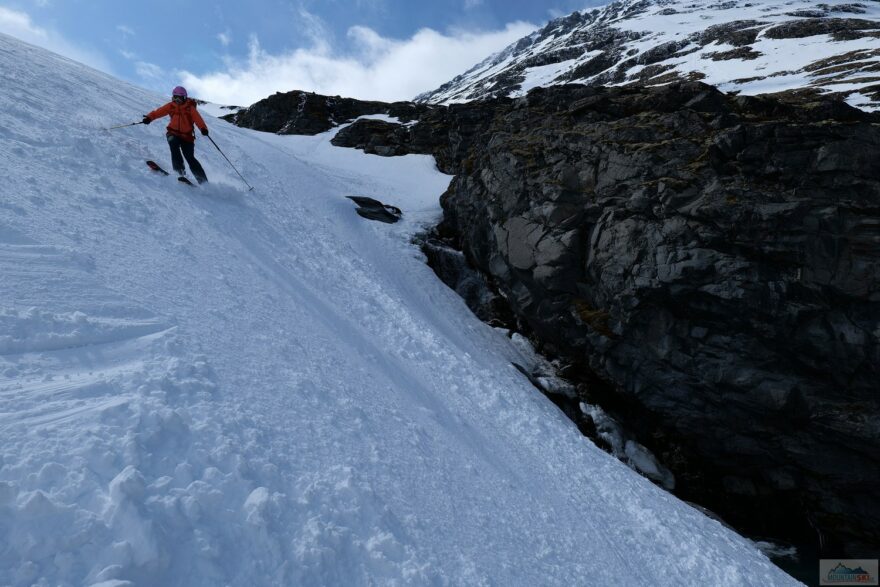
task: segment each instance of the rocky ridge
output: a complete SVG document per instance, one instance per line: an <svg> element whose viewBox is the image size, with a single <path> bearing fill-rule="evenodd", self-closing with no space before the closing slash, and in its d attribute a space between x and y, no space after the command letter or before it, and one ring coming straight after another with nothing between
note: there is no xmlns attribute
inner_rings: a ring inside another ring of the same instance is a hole
<svg viewBox="0 0 880 587"><path fill-rule="evenodd" d="M785 99L726 95L705 84L690 81L653 88L562 86L531 91L527 96L434 107L393 105L413 116L407 124L395 122L386 106L383 119L359 120L339 131L333 143L383 155L431 153L442 170L457 175L442 200L445 217L438 236L456 245L502 296L521 329L558 363L585 401L596 403L640 432L639 441L656 452L678 480L677 493L717 510L738 527L757 533L815 535L827 553L869 556L870 545L880 543L880 513L874 489L880 479L880 427L871 415L877 410L880 375L880 167L880 119L838 101L790 95ZM331 124L323 112L313 123L296 122L302 129ZM290 122L279 119L278 132L290 132Z"/></svg>
<svg viewBox="0 0 880 587"><path fill-rule="evenodd" d="M402 102L389 104L381 102L359 100L337 96L326 96L304 91L293 91L283 93L279 92L248 107L221 117L240 126L266 132L295 135L315 135L360 117L380 114L392 116L401 121L411 121L430 110L431 106Z"/></svg>
<svg viewBox="0 0 880 587"><path fill-rule="evenodd" d="M489 98L522 96L532 88L571 83L594 85L658 85L677 81L700 80L726 91L751 95L775 92L822 93L845 99L853 105L872 110L880 107L880 4L875 0L858 1L832 0L818 3L806 0L732 0L695 3L691 0L619 0L599 9L577 12L552 22L435 90L416 97L416 102L449 103Z"/></svg>

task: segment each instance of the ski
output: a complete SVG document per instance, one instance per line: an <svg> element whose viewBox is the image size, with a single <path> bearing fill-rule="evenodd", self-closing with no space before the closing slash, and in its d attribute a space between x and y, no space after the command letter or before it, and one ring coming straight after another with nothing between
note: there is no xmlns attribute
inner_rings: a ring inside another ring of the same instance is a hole
<svg viewBox="0 0 880 587"><path fill-rule="evenodd" d="M149 168L153 171L162 174L166 176L171 175L155 162L151 160L145 162ZM181 176L177 178L179 182L186 184L192 187L197 187L197 185L184 176Z"/></svg>
<svg viewBox="0 0 880 587"><path fill-rule="evenodd" d="M155 162L151 160L146 160L146 164L152 171L160 173L166 176L170 174Z"/></svg>

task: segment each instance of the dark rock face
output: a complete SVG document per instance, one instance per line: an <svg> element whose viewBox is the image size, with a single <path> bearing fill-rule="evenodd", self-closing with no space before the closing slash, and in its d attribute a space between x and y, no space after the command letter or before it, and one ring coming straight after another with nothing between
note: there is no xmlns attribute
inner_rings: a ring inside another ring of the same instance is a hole
<svg viewBox="0 0 880 587"><path fill-rule="evenodd" d="M379 120L364 120L339 131L331 142L336 146L345 146L359 149L371 154L383 156L400 156L412 152L409 146L410 142L408 127Z"/></svg>
<svg viewBox="0 0 880 587"><path fill-rule="evenodd" d="M334 143L383 154L434 153L441 169L458 175L441 199L446 217L441 227L499 290L518 319L548 353L576 366L584 393L598 396L645 431L640 441L654 450L677 477L679 496L691 491L715 497L707 505L740 527L751 520L755 533L776 522L821 536L827 555L869 556L880 539L880 425L874 416L880 406L880 132L876 117L835 101L793 96L783 99L732 97L700 83L680 83L649 89L564 86L532 91L527 97L431 108L409 127L361 120L338 134Z"/></svg>
<svg viewBox="0 0 880 587"><path fill-rule="evenodd" d="M408 121L430 109L429 107L407 103L395 103L391 104L320 95L301 91L293 91L285 93L278 93L234 114L229 115L224 118L240 126L262 131L280 134L315 135L329 130L336 126L366 115L385 114L398 118L403 121Z"/></svg>
<svg viewBox="0 0 880 587"><path fill-rule="evenodd" d="M880 479L880 424L871 416L880 404L880 168L873 163L880 154L880 132L870 117L840 103L819 102L798 107L754 98L731 98L700 84L683 84L647 91L570 88L535 92L495 114L485 143L442 199L449 229L461 234L461 245L478 266L496 279L515 310L541 339L567 357L585 357L591 368L660 419L708 461L715 459L724 491L755 499L795 491L813 513L816 526L845 543L851 553L879 540L880 507L874 489Z"/></svg>
<svg viewBox="0 0 880 587"><path fill-rule="evenodd" d="M479 147L492 122L491 112L497 109L509 107L513 102L508 99L500 99L477 106L466 104L458 104L447 107L434 107L424 112L415 125L403 125L374 120L360 120L338 132L331 143L337 146L363 149L367 153L390 156L409 154L431 154L435 156L439 170L455 175L460 169L468 167L473 151Z"/></svg>
<svg viewBox="0 0 880 587"><path fill-rule="evenodd" d="M497 327L504 327L514 331L517 325L517 318L510 310L509 305L497 292L497 287L491 282L486 274L480 272L467 260L466 256L443 236L435 232L416 236L416 241L427 258L428 264L441 279L445 283L459 295L475 315L483 321Z"/></svg>
<svg viewBox="0 0 880 587"><path fill-rule="evenodd" d="M878 23L870 20L858 19L824 18L810 18L786 23L765 30L766 37L773 39L802 38L820 35L829 35L836 41L842 41L858 39L865 36L864 31L868 31L873 35L880 34L878 30Z"/></svg>

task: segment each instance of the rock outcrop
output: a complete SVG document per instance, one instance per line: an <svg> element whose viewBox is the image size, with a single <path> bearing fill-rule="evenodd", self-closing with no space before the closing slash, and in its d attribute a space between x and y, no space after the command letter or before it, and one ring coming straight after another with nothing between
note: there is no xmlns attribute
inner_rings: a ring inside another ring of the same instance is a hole
<svg viewBox="0 0 880 587"><path fill-rule="evenodd" d="M348 196L347 198L357 204L356 213L363 218L389 224L393 224L399 221L402 216L402 211L398 208L394 206L385 204L372 198L361 196Z"/></svg>
<svg viewBox="0 0 880 587"><path fill-rule="evenodd" d="M755 500L783 495L804 500L816 526L858 552L858 541L873 535L863 546L879 542L880 509L874 488L880 480L880 424L875 419L880 381L880 166L880 130L870 117L840 103L818 102L798 107L756 98L730 98L702 85L686 84L646 91L569 88L534 93L495 115L484 145L475 150L443 201L446 222L472 260L499 283L515 311L554 352L573 359L583 356L594 371L665 424L660 425L715 467L724 492Z"/></svg>
<svg viewBox="0 0 880 587"><path fill-rule="evenodd" d="M364 101L336 96L325 96L308 92L292 91L284 93L277 93L247 108L223 117L234 124L256 130L280 134L303 135L313 135L325 132L339 125L362 116L382 114L391 116L403 121L409 121L431 109L432 107L404 102L390 104L379 102Z"/></svg>
<svg viewBox="0 0 880 587"><path fill-rule="evenodd" d="M439 233L456 241L468 259L496 285L521 324L549 355L565 360L582 394L643 433L638 440L658 454L677 479L677 492L717 510L737 526L760 534L786 525L792 533L816 532L827 552L866 557L880 540L880 507L876 492L880 475L880 425L874 417L880 405L880 136L878 118L837 101L790 96L788 100L727 95L701 83L681 83L648 89L565 86L534 90L525 97L430 108L411 125L361 120L341 131L333 142L382 154L434 153L442 170L458 175L442 198L445 217Z"/></svg>

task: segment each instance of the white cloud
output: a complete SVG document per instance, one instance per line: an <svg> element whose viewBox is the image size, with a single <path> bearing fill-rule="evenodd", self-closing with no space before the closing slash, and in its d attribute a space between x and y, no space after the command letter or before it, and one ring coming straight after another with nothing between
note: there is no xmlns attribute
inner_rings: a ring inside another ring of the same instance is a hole
<svg viewBox="0 0 880 587"><path fill-rule="evenodd" d="M228 47L231 43L231 35L227 32L221 32L216 35L217 38L224 47Z"/></svg>
<svg viewBox="0 0 880 587"><path fill-rule="evenodd" d="M484 0L464 0L464 6L465 10L471 10L478 7L483 5Z"/></svg>
<svg viewBox="0 0 880 587"><path fill-rule="evenodd" d="M27 13L6 8L0 6L0 32L14 37L31 44L39 46L79 62L109 73L112 69L108 61L101 55L93 51L79 47L67 41L56 32L37 26Z"/></svg>
<svg viewBox="0 0 880 587"><path fill-rule="evenodd" d="M328 51L330 48L330 42L333 38L333 34L320 17L312 13L301 5L298 12L298 25L300 29L311 41L315 50Z"/></svg>
<svg viewBox="0 0 880 587"><path fill-rule="evenodd" d="M116 29L125 37L135 36L135 32L130 26L119 24L121 25L117 25Z"/></svg>
<svg viewBox="0 0 880 587"><path fill-rule="evenodd" d="M305 90L326 94L385 100L407 100L422 92L433 89L534 30L534 25L522 22L508 24L503 30L484 32L454 30L444 34L430 29L422 29L406 40L387 39L367 27L352 27L347 34L354 47L349 53L344 54L333 48L321 22L313 18L309 23L311 46L280 55L272 55L262 49L257 38L252 38L248 59L227 62L227 71L199 75L191 72L181 72L182 80L192 95L218 103L235 104L250 104L278 91Z"/></svg>
<svg viewBox="0 0 880 587"><path fill-rule="evenodd" d="M142 61L137 61L135 64L135 70L138 76L146 80L160 80L164 81L166 77L164 70L158 65Z"/></svg>

